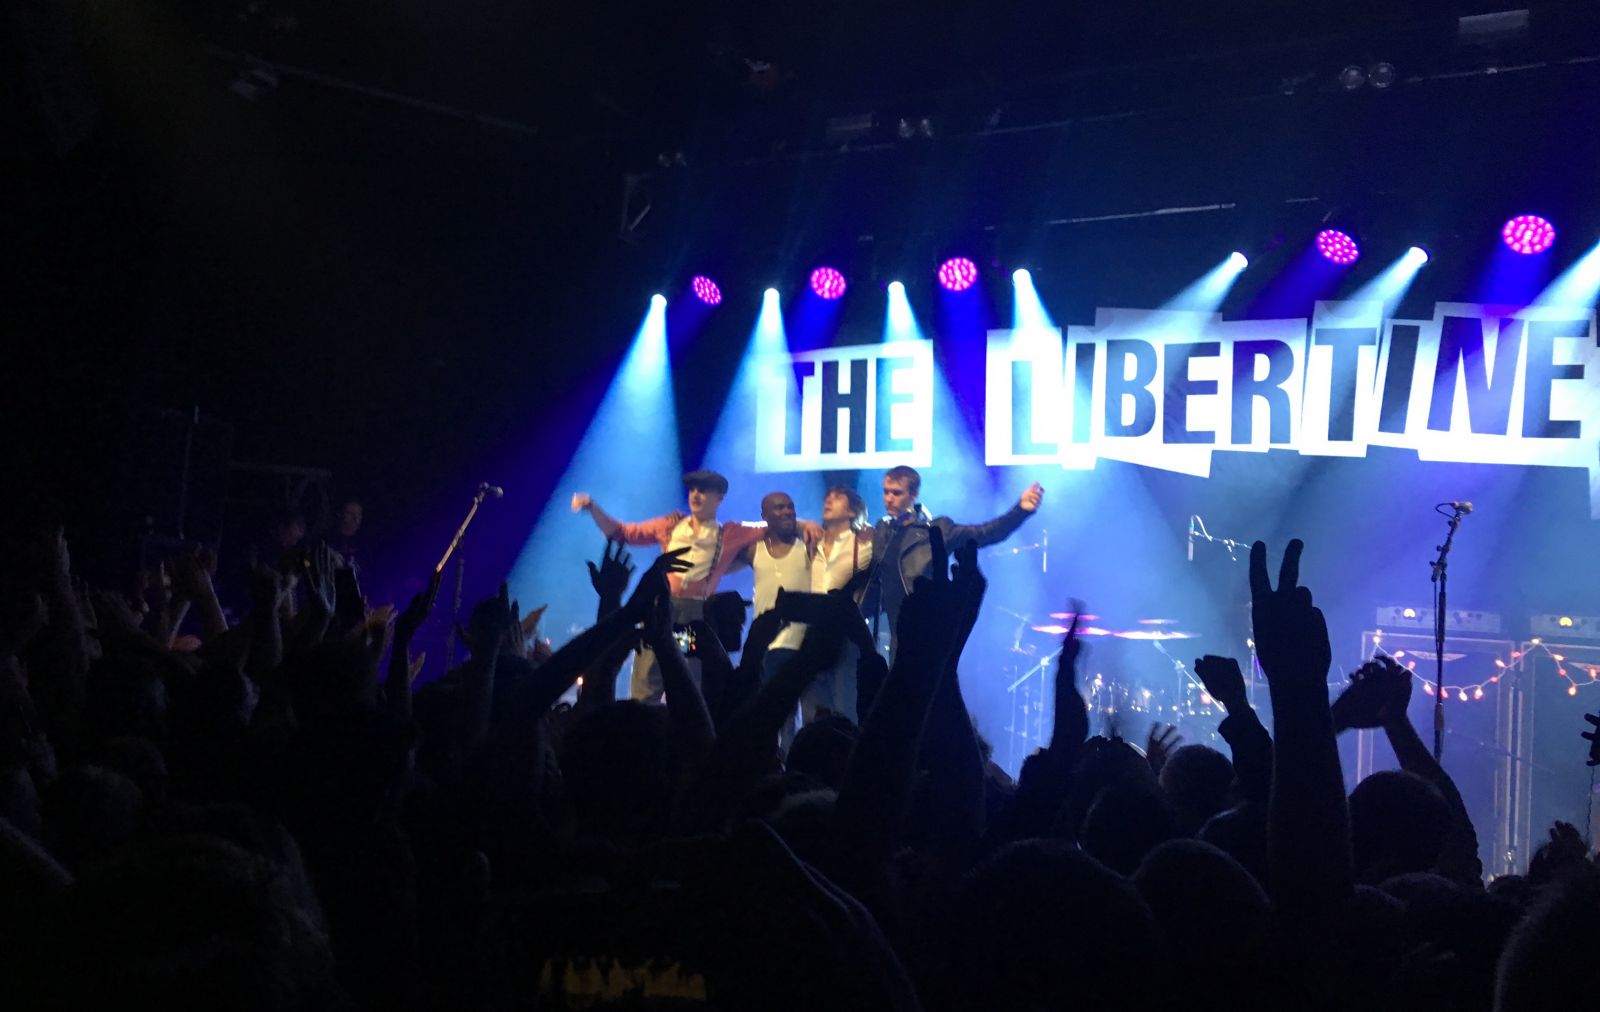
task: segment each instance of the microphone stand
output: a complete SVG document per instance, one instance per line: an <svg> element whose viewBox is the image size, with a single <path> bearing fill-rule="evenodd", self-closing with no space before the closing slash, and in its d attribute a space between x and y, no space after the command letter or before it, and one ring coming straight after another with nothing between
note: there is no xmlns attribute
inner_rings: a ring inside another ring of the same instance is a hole
<svg viewBox="0 0 1600 1012"><path fill-rule="evenodd" d="M1443 680L1444 651L1446 636L1447 577L1447 559L1456 532L1465 513L1460 507L1453 507L1453 513L1448 519L1448 530L1446 540L1435 549L1439 552L1437 560L1432 563L1432 580L1435 590L1435 635L1436 661L1434 719L1434 745L1433 754L1436 761L1441 761L1445 725Z"/></svg>
<svg viewBox="0 0 1600 1012"><path fill-rule="evenodd" d="M1238 561L1240 549L1248 549L1248 542L1213 535L1207 529L1203 520L1199 515L1191 515L1189 519L1188 542L1188 561L1193 561L1193 548L1196 539L1211 543L1222 545L1228 553L1230 561Z"/></svg>
<svg viewBox="0 0 1600 1012"><path fill-rule="evenodd" d="M456 575L454 588L451 620L446 641L444 670L449 671L452 667L463 592L465 555L463 550L457 557ZM453 554L460 548L468 529L484 500L492 492L492 487L483 482L478 488L468 512L436 566L436 575L441 573Z"/></svg>

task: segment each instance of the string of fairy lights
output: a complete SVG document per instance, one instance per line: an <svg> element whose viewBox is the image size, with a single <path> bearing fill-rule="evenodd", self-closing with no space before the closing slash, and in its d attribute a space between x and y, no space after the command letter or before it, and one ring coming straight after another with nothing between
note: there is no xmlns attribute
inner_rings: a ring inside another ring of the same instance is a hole
<svg viewBox="0 0 1600 1012"><path fill-rule="evenodd" d="M1511 651L1509 661L1498 657L1494 658L1495 673L1478 682L1446 683L1442 689L1445 697L1461 702L1484 700L1486 690L1508 677L1519 677L1532 671L1528 662L1542 653L1555 663L1557 676L1567 683L1565 692L1570 696L1578 696L1580 688L1600 687L1600 662L1585 662L1569 661L1566 655L1554 652L1541 638L1535 637L1528 641L1527 649ZM1389 654L1411 671L1416 672L1419 658L1402 649ZM1435 694L1435 684L1419 674L1422 689L1430 696ZM1372 635L1374 656L1381 650L1383 635L1379 632Z"/></svg>

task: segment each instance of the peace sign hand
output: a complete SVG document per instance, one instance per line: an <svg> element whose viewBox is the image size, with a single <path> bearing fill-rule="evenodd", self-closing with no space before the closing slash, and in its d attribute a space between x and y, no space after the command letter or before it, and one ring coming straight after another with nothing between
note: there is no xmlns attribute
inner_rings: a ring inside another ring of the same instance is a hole
<svg viewBox="0 0 1600 1012"><path fill-rule="evenodd" d="M1314 606L1310 589L1299 585L1299 567L1304 544L1296 538L1288 543L1283 556L1277 589L1272 588L1267 572L1265 543L1257 541L1251 547L1249 576L1252 599L1252 617L1258 658L1270 684L1324 685L1331 662L1331 650L1325 618L1319 609Z"/></svg>

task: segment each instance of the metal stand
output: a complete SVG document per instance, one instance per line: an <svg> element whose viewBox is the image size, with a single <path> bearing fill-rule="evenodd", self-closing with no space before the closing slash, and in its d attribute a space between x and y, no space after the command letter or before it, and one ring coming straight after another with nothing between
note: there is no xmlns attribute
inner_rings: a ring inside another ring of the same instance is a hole
<svg viewBox="0 0 1600 1012"><path fill-rule="evenodd" d="M1053 706L1047 706L1044 673L1061 652L1059 648L1042 658L1009 685L1007 691L1011 698L1011 718L1007 730L1007 770L1015 777L1020 771L1021 762L1033 750L1028 746L1043 747L1048 744L1045 738L1048 714L1053 725Z"/></svg>
<svg viewBox="0 0 1600 1012"><path fill-rule="evenodd" d="M1443 680L1444 648L1446 636L1447 578L1447 559L1455 534L1466 511L1453 503L1443 503L1439 506L1452 506L1453 512L1449 517L1447 538L1436 549L1439 553L1438 558L1432 564L1432 580L1435 590L1435 635L1436 663L1434 719L1434 745L1433 754L1436 761L1441 760L1445 725ZM1436 505L1436 511L1443 512Z"/></svg>
<svg viewBox="0 0 1600 1012"><path fill-rule="evenodd" d="M463 551L457 558L456 578L453 597L452 614L446 641L445 660L445 671L453 667L455 646L463 593L465 556ZM436 574L442 573L444 567L461 546L469 527L486 497L497 490L486 483L481 483L475 495L470 508L436 567Z"/></svg>

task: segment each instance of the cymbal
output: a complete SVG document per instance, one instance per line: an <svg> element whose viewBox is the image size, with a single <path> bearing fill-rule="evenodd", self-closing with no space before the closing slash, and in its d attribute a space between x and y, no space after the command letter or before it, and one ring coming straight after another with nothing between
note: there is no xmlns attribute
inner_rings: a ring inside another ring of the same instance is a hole
<svg viewBox="0 0 1600 1012"><path fill-rule="evenodd" d="M1070 626L1060 625L1037 625L1030 627L1032 631L1054 635L1063 635L1069 631ZM1116 636L1121 634L1105 629L1092 626L1088 627L1079 627L1078 636Z"/></svg>
<svg viewBox="0 0 1600 1012"><path fill-rule="evenodd" d="M1049 613L1050 618L1069 621L1075 617L1075 613L1064 612L1058 613ZM1095 621L1099 620L1100 616L1090 614L1086 614L1079 617L1086 621Z"/></svg>
<svg viewBox="0 0 1600 1012"><path fill-rule="evenodd" d="M1162 618L1147 618L1136 620L1137 624L1154 626L1159 625L1176 625L1179 620Z"/></svg>
<svg viewBox="0 0 1600 1012"><path fill-rule="evenodd" d="M1146 630L1142 629L1116 633L1112 634L1123 639L1147 641L1161 641L1191 639L1195 638L1195 634L1176 630Z"/></svg>

